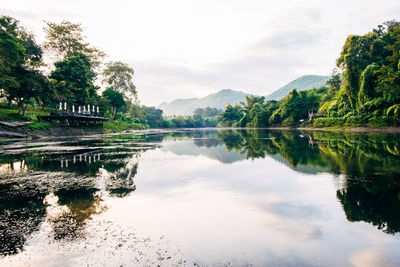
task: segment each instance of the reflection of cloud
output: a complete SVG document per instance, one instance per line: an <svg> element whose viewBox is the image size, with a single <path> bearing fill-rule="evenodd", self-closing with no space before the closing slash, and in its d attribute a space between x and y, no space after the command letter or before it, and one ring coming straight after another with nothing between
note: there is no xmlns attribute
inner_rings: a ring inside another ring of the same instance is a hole
<svg viewBox="0 0 400 267"><path fill-rule="evenodd" d="M131 197L135 200L129 203L130 215L126 214L122 217L116 213L107 215L119 217L123 221L135 221L135 225L149 232L159 235L167 233L185 251L199 259L205 259L207 264L212 263L221 258L233 258L244 253L253 261L260 263L268 261L267 254L282 257L282 248L299 246L304 241L317 238L321 233L319 229L314 226L312 221L300 223L290 218L285 218L269 211L258 207L267 206L272 202L278 200L262 194L252 194L240 193L222 188L214 182L203 179L196 179L183 186L167 189L156 194L138 191ZM119 202L114 205L124 209L125 203Z"/></svg>
<svg viewBox="0 0 400 267"><path fill-rule="evenodd" d="M385 260L382 251L376 248L368 248L357 252L350 257L350 261L354 266L359 267L365 267L386 266L394 266Z"/></svg>
<svg viewBox="0 0 400 267"><path fill-rule="evenodd" d="M315 217L320 216L321 212L318 207L309 205L301 205L293 203L283 202L281 202L277 203L272 203L267 209L281 216L291 218L309 219Z"/></svg>

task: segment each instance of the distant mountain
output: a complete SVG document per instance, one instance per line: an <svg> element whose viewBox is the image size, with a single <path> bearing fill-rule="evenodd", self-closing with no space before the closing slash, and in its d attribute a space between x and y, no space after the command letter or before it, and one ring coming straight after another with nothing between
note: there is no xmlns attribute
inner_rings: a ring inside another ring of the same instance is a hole
<svg viewBox="0 0 400 267"><path fill-rule="evenodd" d="M222 109L228 104L234 104L242 101L245 102L245 96L251 95L240 91L236 91L231 89L224 89L216 93L211 94L203 98L195 98L181 99L177 99L169 103L165 102L161 103L157 108L163 110L163 114L167 116L174 115L191 115L196 108L201 108L210 107Z"/></svg>
<svg viewBox="0 0 400 267"><path fill-rule="evenodd" d="M245 102L245 97L251 95L246 93L229 89L223 89L216 93L211 94L203 98L197 98L177 99L169 103L165 102L161 103L157 108L163 110L163 115L167 116L174 115L191 115L196 108L201 108L210 107L223 109L228 104L232 105L239 102ZM266 100L279 100L286 96L291 90L295 88L300 91L303 90L317 88L325 85L329 78L329 76L305 75L291 82L270 94L266 96Z"/></svg>
<svg viewBox="0 0 400 267"><path fill-rule="evenodd" d="M282 87L270 94L266 96L267 101L268 100L279 100L286 96L291 90L295 88L299 91L304 90L316 88L323 86L325 86L327 81L329 80L329 76L307 75L300 77L293 81Z"/></svg>

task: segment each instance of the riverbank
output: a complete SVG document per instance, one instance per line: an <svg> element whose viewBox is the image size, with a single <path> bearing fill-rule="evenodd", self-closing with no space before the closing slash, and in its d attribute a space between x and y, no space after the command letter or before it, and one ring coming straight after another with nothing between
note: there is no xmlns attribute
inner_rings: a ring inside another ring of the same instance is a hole
<svg viewBox="0 0 400 267"><path fill-rule="evenodd" d="M0 132L9 133L6 137L27 138L36 138L44 136L75 136L88 135L99 134L116 133L125 131L130 130L137 130L148 129L142 125L130 123L126 123L117 121L110 121L112 122L107 122L102 126L97 127L91 126L78 126L80 127L73 126L51 125L50 123L36 122L25 126L12 128L5 126L0 126Z"/></svg>
<svg viewBox="0 0 400 267"><path fill-rule="evenodd" d="M0 136L8 138L12 137L19 138L33 138L43 136L73 136L97 134L112 133L120 132L128 130L136 130L149 128L142 124L117 120L106 121L103 126L70 126L59 124L52 124L46 121L38 121L37 116L48 115L56 110L47 108L37 108L29 106L27 107L25 115L19 114L17 109L13 107L9 107L4 103L0 103L0 123Z"/></svg>
<svg viewBox="0 0 400 267"><path fill-rule="evenodd" d="M57 124L52 124L48 122L44 121L39 122L36 117L39 115L46 115L55 110L30 107L27 108L27 112L24 116L18 113L16 109L7 107L1 102L0 109L0 121L7 122L16 122L20 123L29 122L29 124L23 125L16 127L7 126L7 124L0 124L0 138L35 138L53 136L76 136L100 134L117 133L129 130L135 130L150 129L142 124L124 121L115 120L105 122L103 126L69 126ZM278 127L256 128L245 128L233 127L235 128L219 127L214 129L257 129L280 130L296 130L319 131L332 131L355 132L400 132L400 127L382 127L378 128L370 127L353 127L349 126L345 127L335 127L335 126L320 128L303 126L301 127ZM166 129L171 130L176 128L166 128ZM193 129L197 128L189 128Z"/></svg>
<svg viewBox="0 0 400 267"><path fill-rule="evenodd" d="M77 136L103 134L118 133L132 130L133 131L148 130L151 128L139 127L142 125L132 124L127 124L119 122L107 122L104 126L96 127L83 126L79 127L75 127L51 125L43 129L43 127L35 127L35 123L29 125L32 125L15 128L11 130L7 127L0 126L0 133L6 133L4 134L0 134L0 138L28 138L32 139L36 138L45 137ZM212 129L217 130L224 130L228 129L235 130L291 130L318 131L322 131L327 132L331 131L338 132L349 132L360 133L377 132L396 133L400 133L400 127L387 127L381 128L359 127L351 127L343 128L334 127L324 128L302 127L279 127L257 128L244 128L234 127L230 128L226 127L215 127L211 128L163 128L163 130L190 130L201 129L208 130ZM10 135L5 135L7 132Z"/></svg>

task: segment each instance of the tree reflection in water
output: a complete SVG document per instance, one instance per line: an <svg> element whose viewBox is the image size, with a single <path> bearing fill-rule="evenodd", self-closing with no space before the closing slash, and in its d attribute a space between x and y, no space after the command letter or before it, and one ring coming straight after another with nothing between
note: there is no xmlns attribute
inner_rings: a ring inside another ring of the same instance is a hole
<svg viewBox="0 0 400 267"><path fill-rule="evenodd" d="M337 191L337 197L341 203L349 221L362 221L370 223L389 234L394 234L400 231L400 135L395 133L354 133L290 131L230 130L218 132L219 140L225 143L227 150L233 150L246 155L247 159L263 158L267 156L279 155L285 164L297 171L309 173L322 172L327 172L337 175L343 174L345 178L344 186Z"/></svg>
<svg viewBox="0 0 400 267"><path fill-rule="evenodd" d="M197 131L181 131L136 135L117 135L89 140L67 141L61 144L57 143L58 147L76 147L76 149L66 149L14 150L10 148L2 150L0 157L0 256L18 253L23 247L27 237L40 228L40 223L46 220L51 224L54 240L79 238L83 236L86 223L105 210L104 197L125 197L136 189L134 178L137 173L141 152L161 146L163 141L186 139L193 140L190 154L198 153L227 164L240 160L272 157L298 172L310 174L330 173L334 176L342 175L345 179L336 194L349 221L364 221L372 224L386 233L393 234L400 232L400 149L399 134L379 133L348 133L308 131L247 130L201 130ZM186 153L181 150L173 153Z"/></svg>
<svg viewBox="0 0 400 267"><path fill-rule="evenodd" d="M140 153L155 146L147 144L147 139L138 139L137 136L128 135L123 138L116 136L102 140L96 140L67 142L58 146L69 146L76 145L78 149L62 151L52 149L36 151L24 150L13 153L13 149L9 149L0 155L0 255L16 254L22 249L26 240L31 234L39 229L42 222L46 220L51 224L52 234L55 240L83 238L86 223L95 215L99 214L105 210L104 197L123 197L134 191L136 187L133 180L137 172ZM104 182L104 188L99 184L100 180ZM88 146L84 149L80 148L84 144Z"/></svg>

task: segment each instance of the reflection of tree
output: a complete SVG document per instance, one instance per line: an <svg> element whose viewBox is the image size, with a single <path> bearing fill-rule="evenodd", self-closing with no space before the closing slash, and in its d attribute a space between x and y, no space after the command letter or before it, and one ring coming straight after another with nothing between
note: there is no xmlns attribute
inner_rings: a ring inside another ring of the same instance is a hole
<svg viewBox="0 0 400 267"><path fill-rule="evenodd" d="M326 172L337 174L344 174L346 179L345 187L337 192L337 197L341 202L347 217L351 221L363 221L371 223L387 233L395 233L400 232L400 155L399 134L361 133L350 133L282 131L238 130L226 130L218 132L218 137L225 145L228 151L234 149L239 153L246 154L246 158L263 158L267 155L273 156L278 155L284 159L284 163L296 170L304 171L308 168L318 167Z"/></svg>
<svg viewBox="0 0 400 267"><path fill-rule="evenodd" d="M139 155L137 155L132 157L125 160L123 166L118 169L112 168L113 172L110 172L110 168L104 168L108 172L107 174L108 178L106 183L106 189L110 194L112 196L123 197L134 191L136 188L133 179L137 172L138 164L138 159Z"/></svg>
<svg viewBox="0 0 400 267"><path fill-rule="evenodd" d="M98 140L68 141L64 145L69 147L78 146L76 150L67 149L63 150L21 150L14 152L10 150L0 154L0 169L2 177L0 181L0 255L6 255L18 253L22 249L27 238L35 231L39 229L40 223L47 219L52 228L55 239L75 238L83 235L87 222L105 209L102 205L104 195L101 187L97 186L98 182L102 175L101 170L106 169L110 174L106 182L106 190L113 196L123 197L136 189L133 179L137 172L138 165L137 160L141 152L156 147L148 141L158 142L162 141L162 136L149 134L148 136L129 135L113 136ZM52 204L46 200L51 197L56 201ZM34 148L39 146L34 145L26 148ZM62 147L63 144L56 144Z"/></svg>
<svg viewBox="0 0 400 267"><path fill-rule="evenodd" d="M103 210L101 207L101 196L94 194L99 190L95 188L78 188L74 189L60 189L55 194L58 198L58 204L68 208L56 217L51 219L54 236L55 239L74 238L78 237L84 228L86 222L91 219L93 215L98 214Z"/></svg>
<svg viewBox="0 0 400 267"><path fill-rule="evenodd" d="M22 186L17 183L10 183L6 184L0 184L0 255L8 255L18 253L22 248L27 237L32 233L38 229L39 225L43 220L46 213L46 209L43 201L45 194L39 191L37 188L28 186Z"/></svg>
<svg viewBox="0 0 400 267"><path fill-rule="evenodd" d="M218 139L214 139L203 138L199 139L194 139L194 144L199 147L203 147L204 146L208 148L217 146L221 144L221 143Z"/></svg>
<svg viewBox="0 0 400 267"><path fill-rule="evenodd" d="M400 231L400 184L397 177L396 179L393 175L384 176L378 175L367 179L369 180L363 179L359 182L356 178L351 179L347 179L346 187L337 191L337 196L342 204L348 220L351 221L363 221L371 223L388 234L394 234Z"/></svg>

